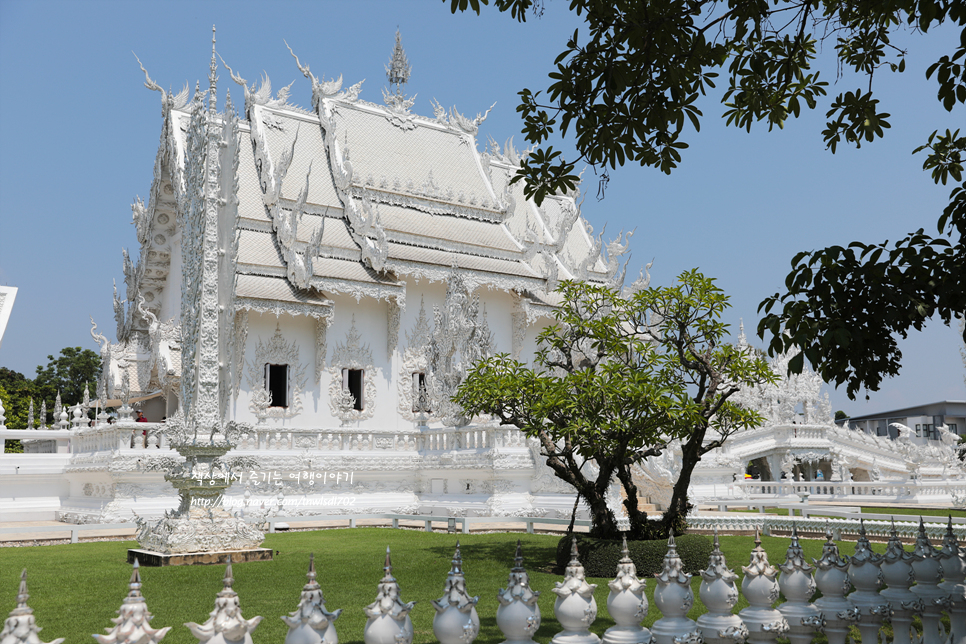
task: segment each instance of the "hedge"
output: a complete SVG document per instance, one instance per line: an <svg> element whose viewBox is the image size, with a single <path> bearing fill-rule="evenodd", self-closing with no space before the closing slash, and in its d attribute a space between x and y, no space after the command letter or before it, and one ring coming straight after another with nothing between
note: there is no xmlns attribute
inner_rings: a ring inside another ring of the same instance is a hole
<svg viewBox="0 0 966 644"><path fill-rule="evenodd" d="M616 574L618 561L621 559L622 541L593 538L582 534L577 534L579 559L584 566L587 576L609 578ZM648 577L661 571L667 549L667 540L628 541L628 548L630 555L636 566L638 576ZM675 539L677 551L683 562L685 571L689 573L695 573L707 567L712 548L712 542L709 538L699 535L683 535ZM563 571L571 558L571 535L566 535L557 543L556 562L559 570Z"/></svg>

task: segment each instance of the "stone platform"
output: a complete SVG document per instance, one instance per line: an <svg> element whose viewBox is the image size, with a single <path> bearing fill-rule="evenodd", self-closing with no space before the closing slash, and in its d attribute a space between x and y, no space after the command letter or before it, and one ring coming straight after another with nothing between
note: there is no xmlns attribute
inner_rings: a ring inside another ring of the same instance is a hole
<svg viewBox="0 0 966 644"><path fill-rule="evenodd" d="M227 564L229 556L232 564L256 561L269 561L273 559L273 550L269 548L255 548L255 549L228 551L185 553L166 554L142 549L128 549L127 563L132 564L136 558L141 566L161 567L167 566Z"/></svg>

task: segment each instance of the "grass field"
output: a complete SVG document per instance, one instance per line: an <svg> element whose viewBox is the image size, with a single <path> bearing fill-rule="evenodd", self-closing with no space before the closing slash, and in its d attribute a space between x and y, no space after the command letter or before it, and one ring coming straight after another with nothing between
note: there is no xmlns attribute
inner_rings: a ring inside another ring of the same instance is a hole
<svg viewBox="0 0 966 644"><path fill-rule="evenodd" d="M361 643L365 618L362 608L374 600L387 546L391 546L394 569L404 601L418 601L412 614L416 644L436 642L432 630L433 608L428 601L440 597L456 541L456 535L376 528L359 528L267 535L265 546L279 551L274 561L233 565L235 583L245 618L265 616L254 634L255 643L283 642L287 627L278 617L295 609L304 582L310 553L315 553L318 576L329 610L346 609L336 624L342 644ZM65 636L68 642L89 643L91 634L104 632L126 594L131 568L125 562L127 548L137 546L131 541L0 549L0 620L14 607L21 568L28 568L29 603L43 631L43 641ZM497 589L505 587L518 537L523 540L524 564L531 573L531 587L541 592L542 626L534 638L546 642L561 629L553 616L554 584L563 577L551 573L558 536L505 534L460 535L468 592L482 596L477 607L481 620L480 644L496 644L504 639L495 622ZM197 644L183 622L204 622L213 608L216 593L222 588L223 565L142 569L143 589L155 628L174 626L163 644ZM740 565L747 565L753 537L722 537L722 548L732 569L741 574ZM614 624L606 612L607 579L589 579L599 585L596 592L599 615L591 630L599 634ZM764 537L762 542L773 564L784 561L789 539ZM652 607L643 625L648 626L661 617L653 602L654 580L650 580L646 592ZM697 602L688 617L695 618L706 610L698 599L699 576L691 580ZM802 540L806 556L819 557L822 541ZM844 555L853 554L854 543L839 544ZM884 544L873 544L877 552L884 552ZM736 609L748 606L742 596Z"/></svg>

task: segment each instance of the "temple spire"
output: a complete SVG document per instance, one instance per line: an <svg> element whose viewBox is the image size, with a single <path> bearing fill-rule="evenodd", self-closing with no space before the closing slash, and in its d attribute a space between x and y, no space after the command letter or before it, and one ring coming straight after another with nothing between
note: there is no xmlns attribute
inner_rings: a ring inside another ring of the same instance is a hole
<svg viewBox="0 0 966 644"><path fill-rule="evenodd" d="M392 54L390 64L386 66L386 75L390 86L395 86L395 92L397 96L402 96L402 88L408 82L411 72L411 68L402 45L400 31L397 29L395 36L395 43Z"/></svg>
<svg viewBox="0 0 966 644"><path fill-rule="evenodd" d="M209 95L209 113L212 118L217 114L217 90L216 86L217 82L217 55L215 47L216 43L216 29L214 24L212 30L212 54L210 66L209 82L210 86Z"/></svg>

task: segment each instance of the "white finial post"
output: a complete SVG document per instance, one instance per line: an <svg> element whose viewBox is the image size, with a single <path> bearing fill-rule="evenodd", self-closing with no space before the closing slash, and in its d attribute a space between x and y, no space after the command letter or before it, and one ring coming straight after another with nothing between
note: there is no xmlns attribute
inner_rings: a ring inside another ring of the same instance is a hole
<svg viewBox="0 0 966 644"><path fill-rule="evenodd" d="M622 558L618 561L616 578L607 583L610 589L607 601L607 608L616 625L606 630L603 637L603 644L647 644L651 639L650 631L640 626L641 621L647 616L649 606L645 593L646 581L638 578L636 568L630 556L625 534L622 544Z"/></svg>
<svg viewBox="0 0 966 644"><path fill-rule="evenodd" d="M584 568L578 558L576 537L572 538L571 559L565 570L565 578L563 582L558 582L552 590L557 596L554 606L555 615L564 630L552 638L551 644L596 644L601 641L598 636L590 632L589 627L597 617L597 606L593 593L597 586L586 581Z"/></svg>
<svg viewBox="0 0 966 644"><path fill-rule="evenodd" d="M384 576L378 585L377 596L374 602L363 609L368 618L363 635L365 644L412 644L414 633L413 625L409 614L416 602L404 603L401 598L399 584L392 574L390 551L387 546L384 568Z"/></svg>
<svg viewBox="0 0 966 644"><path fill-rule="evenodd" d="M538 601L540 593L530 588L528 574L523 566L522 547L518 538L513 567L510 572L507 588L498 591L497 598L500 605L497 609L496 619L498 626L507 639L504 644L534 644L533 636L540 627L541 617Z"/></svg>
<svg viewBox="0 0 966 644"><path fill-rule="evenodd" d="M285 644L337 644L338 638L334 623L342 613L342 608L330 613L326 608L322 590L317 581L314 560L314 553L310 557L307 581L302 590L299 603L295 611L280 618L290 627L285 639Z"/></svg>
<svg viewBox="0 0 966 644"><path fill-rule="evenodd" d="M22 570L16 607L11 611L0 632L0 644L44 644L39 637L39 633L42 629L37 626L33 610L26 605L29 595L27 589L27 576L26 569ZM58 638L46 644L61 644L65 638Z"/></svg>
<svg viewBox="0 0 966 644"><path fill-rule="evenodd" d="M748 630L739 616L732 613L739 596L735 581L739 578L727 565L725 557L721 551L717 530L715 530L712 551L707 569L701 571L702 582L699 589L700 597L709 612L698 617L696 621L706 644L743 644L748 637Z"/></svg>
<svg viewBox="0 0 966 644"><path fill-rule="evenodd" d="M444 594L439 600L431 600L436 612L433 621L433 632L442 644L472 644L480 631L480 621L475 607L479 600L479 596L469 597L467 590L462 565L459 541L457 541L456 548L451 564L451 569L444 584Z"/></svg>

